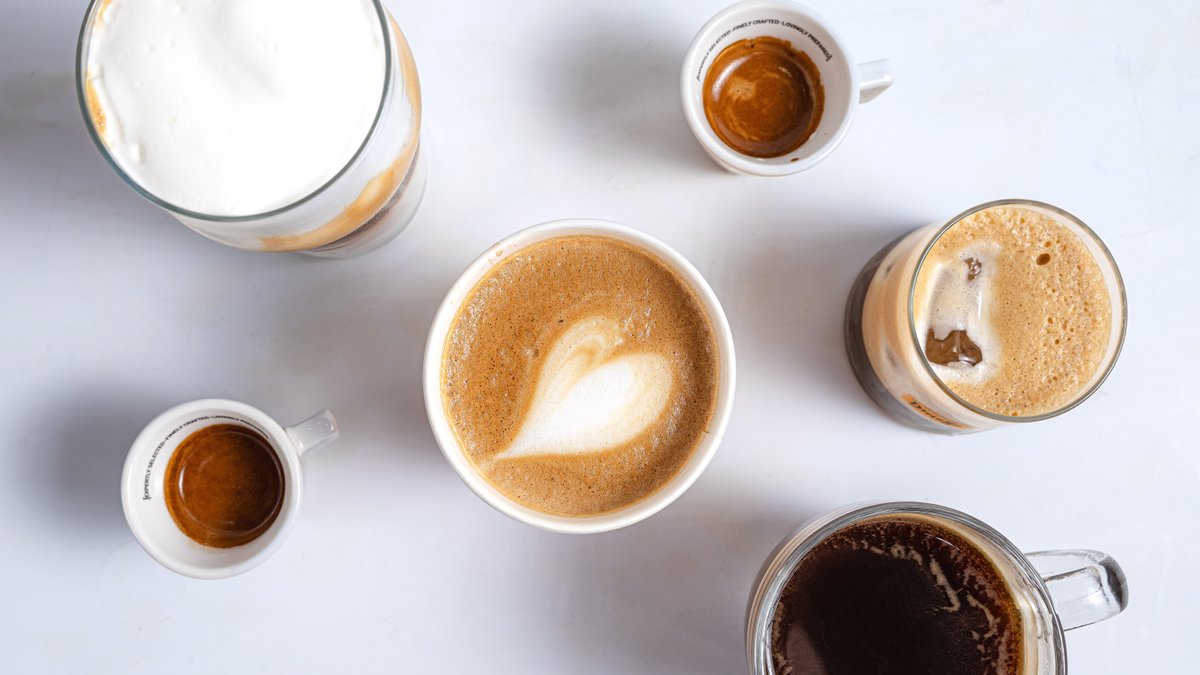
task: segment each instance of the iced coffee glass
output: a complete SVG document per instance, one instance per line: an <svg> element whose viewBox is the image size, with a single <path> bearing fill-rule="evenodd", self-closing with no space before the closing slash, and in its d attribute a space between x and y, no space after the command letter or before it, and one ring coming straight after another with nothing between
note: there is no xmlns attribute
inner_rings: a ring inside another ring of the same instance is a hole
<svg viewBox="0 0 1200 675"><path fill-rule="evenodd" d="M346 257L373 250L394 238L413 218L423 195L427 171L419 145L421 98L416 64L404 34L379 0L293 8L281 0L273 4L216 3L155 7L132 0L92 0L84 19L77 47L77 93L88 131L106 161L136 192L203 236L235 248L273 252L301 252L317 256ZM310 125L267 146L279 150L267 159L257 150L255 133L241 127L232 111L242 104L248 112L262 113L259 98L270 103L278 88L304 94L296 100L276 100L280 114L257 122L268 132L284 128L322 104L333 110L349 89L328 90L324 85L367 80L366 70L371 74L356 113L356 131L333 152L321 154L329 134L348 133L342 124ZM252 198L266 193L304 162L316 163L308 181L259 208L207 208L205 202L188 202L193 197L204 198L206 185L232 181L219 169L245 169L229 155L244 148L249 157L272 169L247 174L241 185L225 186L226 192L241 190ZM159 104L175 96L193 96L204 87L227 96L214 101L197 99L204 109L186 109L176 136L166 138L172 148L194 143L197 152L160 152L152 159L155 146L137 135L153 139L181 116ZM352 68L330 73L328 63L364 44L370 44L370 68ZM191 184L174 175L175 191L155 187L193 156L212 150L213 163L192 168ZM124 68L126 79L138 83L130 73L164 73L153 90L105 80ZM336 15L354 5L354 25ZM314 67L327 77L312 87ZM239 145L228 140L239 133L251 142ZM211 57L225 59L230 63L213 64Z"/></svg>
<svg viewBox="0 0 1200 675"><path fill-rule="evenodd" d="M953 434L983 430L1000 425L1044 420L1070 410L1096 391L1111 370L1122 345L1126 323L1126 298L1118 267L1100 238L1078 218L1054 206L1029 200L1001 200L978 205L946 221L920 228L892 242L869 261L851 289L845 315L845 340L851 366L868 396L898 421L923 430Z"/></svg>

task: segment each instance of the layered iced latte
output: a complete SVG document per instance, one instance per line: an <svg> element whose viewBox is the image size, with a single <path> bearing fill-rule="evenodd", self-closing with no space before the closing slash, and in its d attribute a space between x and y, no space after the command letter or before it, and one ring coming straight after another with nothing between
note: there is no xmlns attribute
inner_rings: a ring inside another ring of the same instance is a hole
<svg viewBox="0 0 1200 675"><path fill-rule="evenodd" d="M418 152L421 107L416 65L402 33L378 0L212 0L198 3L163 0L94 0L85 19L78 51L78 87L87 125L104 157L133 188L193 229L224 244L244 249L346 255L366 251L389 240L409 222L419 205L425 178Z"/></svg>
<svg viewBox="0 0 1200 675"><path fill-rule="evenodd" d="M1004 423L1044 419L1072 408L1095 390L1108 373L1120 349L1125 327L1125 298L1117 266L1100 240L1081 221L1054 207L1036 202L1011 200L980 205L947 222L920 228L890 245L867 265L852 291L846 315L846 340L851 363L864 388L878 404L902 421L924 429L952 433L984 429Z"/></svg>

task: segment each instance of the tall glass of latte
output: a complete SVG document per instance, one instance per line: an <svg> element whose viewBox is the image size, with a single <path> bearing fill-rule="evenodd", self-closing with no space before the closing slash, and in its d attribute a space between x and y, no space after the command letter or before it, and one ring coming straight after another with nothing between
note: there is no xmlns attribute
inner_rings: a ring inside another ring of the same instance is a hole
<svg viewBox="0 0 1200 675"><path fill-rule="evenodd" d="M264 251L292 251L324 256L348 256L372 250L395 237L414 216L424 191L425 169L418 147L421 113L420 91L415 62L402 32L378 0L216 0L204 3L163 2L156 0L93 0L85 16L77 52L77 89L87 128L104 158L135 191L205 237L236 248Z"/></svg>
<svg viewBox="0 0 1200 675"><path fill-rule="evenodd" d="M943 433L964 433L1006 424L1044 420L1074 408L1097 389L1115 364L1126 329L1126 299L1117 264L1097 235L1073 215L1048 204L1026 200L1002 200L979 205L947 221L920 228L890 244L867 264L851 291L845 318L845 339L852 368L869 396L899 421L918 428Z"/></svg>

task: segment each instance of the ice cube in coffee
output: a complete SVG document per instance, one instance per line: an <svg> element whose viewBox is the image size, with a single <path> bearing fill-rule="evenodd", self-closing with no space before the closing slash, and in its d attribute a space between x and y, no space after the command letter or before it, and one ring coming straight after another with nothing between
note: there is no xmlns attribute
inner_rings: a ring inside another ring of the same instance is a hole
<svg viewBox="0 0 1200 675"><path fill-rule="evenodd" d="M1118 269L1100 239L1078 219L1050 205L1026 201L1004 201L981 205L949 221L920 228L890 245L867 264L852 290L846 313L846 343L853 369L869 395L895 417L918 428L951 433L984 429L1004 423L1036 420L1062 413L1080 402L1099 386L1115 360L1124 334L1125 300Z"/></svg>

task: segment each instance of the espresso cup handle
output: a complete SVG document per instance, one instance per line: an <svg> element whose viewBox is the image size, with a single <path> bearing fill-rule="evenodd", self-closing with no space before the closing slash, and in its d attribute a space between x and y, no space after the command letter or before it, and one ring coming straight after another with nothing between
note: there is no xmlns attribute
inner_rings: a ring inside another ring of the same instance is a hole
<svg viewBox="0 0 1200 675"><path fill-rule="evenodd" d="M1070 630L1110 618L1120 613L1128 605L1128 589L1125 576L1120 566L1107 554L1092 550L1053 550L1025 554L1042 576L1063 629Z"/></svg>
<svg viewBox="0 0 1200 675"><path fill-rule="evenodd" d="M882 59L858 64L859 78L859 103L865 103L871 101L888 88L894 83L894 77L892 71L890 59Z"/></svg>
<svg viewBox="0 0 1200 675"><path fill-rule="evenodd" d="M286 433L295 445L297 454L302 455L309 451L336 439L339 435L339 425L336 419L329 410L324 410L298 423L285 428Z"/></svg>

